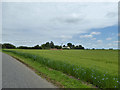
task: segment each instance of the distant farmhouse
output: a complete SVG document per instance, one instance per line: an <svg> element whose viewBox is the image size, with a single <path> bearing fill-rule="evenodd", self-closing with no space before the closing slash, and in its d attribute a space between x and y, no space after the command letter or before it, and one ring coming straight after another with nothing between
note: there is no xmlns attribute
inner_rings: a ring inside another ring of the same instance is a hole
<svg viewBox="0 0 120 90"><path fill-rule="evenodd" d="M64 46L66 47L62 47L62 49L70 49L70 47L68 46Z"/></svg>

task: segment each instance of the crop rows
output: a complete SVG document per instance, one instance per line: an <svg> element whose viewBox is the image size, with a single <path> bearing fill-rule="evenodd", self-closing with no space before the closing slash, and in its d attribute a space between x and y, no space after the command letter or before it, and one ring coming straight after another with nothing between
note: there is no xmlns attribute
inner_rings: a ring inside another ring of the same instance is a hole
<svg viewBox="0 0 120 90"><path fill-rule="evenodd" d="M109 74L106 72L102 73L104 72L100 72L100 71L93 68L85 68L84 66L84 68L79 65L73 65L66 63L62 61L59 61L51 60L48 58L44 58L38 55L34 55L27 53L20 52L16 51L8 50L4 50L2 51L9 52L14 53L14 54L25 57L26 58L31 58L29 59L33 61L33 62L35 61L48 67L59 71L63 71L62 72L67 74L73 76L79 80L79 79L85 81L92 83L94 85L95 85L100 88L118 88L118 87L120 84L119 79L118 81L118 76L114 76Z"/></svg>

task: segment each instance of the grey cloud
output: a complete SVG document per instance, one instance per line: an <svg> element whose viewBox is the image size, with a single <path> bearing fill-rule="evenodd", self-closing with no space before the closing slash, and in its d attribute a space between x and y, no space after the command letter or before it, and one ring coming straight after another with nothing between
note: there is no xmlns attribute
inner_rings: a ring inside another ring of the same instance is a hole
<svg viewBox="0 0 120 90"><path fill-rule="evenodd" d="M108 12L106 15L106 17L113 18L111 17L116 17L118 14L115 12Z"/></svg>
<svg viewBox="0 0 120 90"><path fill-rule="evenodd" d="M62 20L65 22L68 23L77 23L81 21L83 19L77 18L67 18Z"/></svg>
<svg viewBox="0 0 120 90"><path fill-rule="evenodd" d="M76 23L74 24L82 22L84 19L79 17L73 17L67 16L69 17L58 17L53 20L63 23L73 24Z"/></svg>
<svg viewBox="0 0 120 90"><path fill-rule="evenodd" d="M115 23L116 25L116 16L114 20L114 18L107 18L110 17L114 16L116 14L113 14L115 9L117 13L117 9L115 6L118 4L113 5L113 4L99 3L98 4L92 3L70 3L44 3L5 3L2 5L3 13L2 11L3 17L3 21L2 25L3 29L3 34L10 34L8 35L4 36L3 41L10 41L15 43L15 45L20 45L24 43L25 44L32 45L38 43L43 43L47 41L54 41L54 39L57 43L61 43L63 38L68 38L64 41L67 42L70 38L70 41L73 40L74 43L75 39L77 44L79 40L80 39L79 36L73 36L80 33L86 33L90 30L94 28L102 28L114 25ZM33 40L35 42L33 43L29 43L29 40ZM20 41L15 41L15 39L17 39ZM105 16L102 14L108 15L109 16ZM54 37L56 36L59 36L59 38ZM110 13L110 11L113 12L113 13ZM87 43L88 40L86 40L86 43ZM22 40L26 40L26 41L22 41ZM108 21L108 22L106 21L107 19ZM85 40L83 41L84 43L85 41ZM63 35L65 36L60 36Z"/></svg>

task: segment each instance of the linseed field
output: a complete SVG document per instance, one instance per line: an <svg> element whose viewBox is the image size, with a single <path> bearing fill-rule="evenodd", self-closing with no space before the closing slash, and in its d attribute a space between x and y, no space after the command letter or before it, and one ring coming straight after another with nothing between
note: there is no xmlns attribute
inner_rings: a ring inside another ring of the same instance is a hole
<svg viewBox="0 0 120 90"><path fill-rule="evenodd" d="M89 82L94 85L98 86L100 88L117 88L119 83L118 78L118 50L33 50L25 49L27 50L21 49L8 49L6 50L2 50L5 52L12 53L21 57L24 57L29 59L30 58L32 62L37 62L40 64L42 64L48 67L62 72L68 75L70 75L76 78L84 81Z"/></svg>

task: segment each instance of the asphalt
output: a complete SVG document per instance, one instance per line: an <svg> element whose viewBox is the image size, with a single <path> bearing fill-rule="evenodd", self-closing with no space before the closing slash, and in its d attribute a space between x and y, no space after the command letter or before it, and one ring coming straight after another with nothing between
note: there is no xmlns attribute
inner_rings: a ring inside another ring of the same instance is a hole
<svg viewBox="0 0 120 90"><path fill-rule="evenodd" d="M57 87L53 85L53 84L42 78L36 74L30 69L23 64L18 61L12 57L6 54L2 53L2 88L55 88Z"/></svg>

